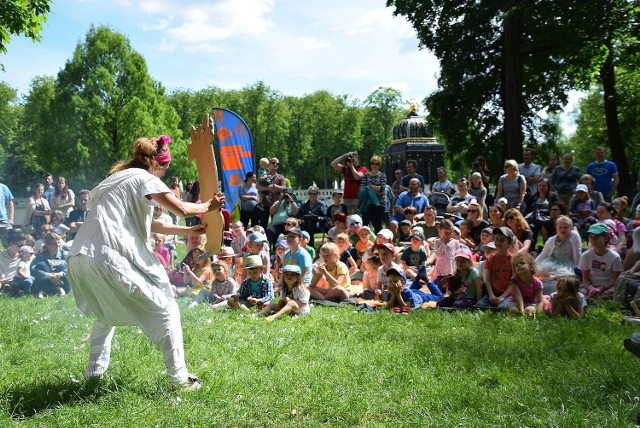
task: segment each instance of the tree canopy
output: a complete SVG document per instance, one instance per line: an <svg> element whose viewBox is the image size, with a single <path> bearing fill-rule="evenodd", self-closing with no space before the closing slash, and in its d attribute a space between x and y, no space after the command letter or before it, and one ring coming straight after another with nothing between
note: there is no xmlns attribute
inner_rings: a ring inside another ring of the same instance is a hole
<svg viewBox="0 0 640 428"><path fill-rule="evenodd" d="M0 54L6 53L11 36L23 35L36 41L40 41L40 33L42 29L42 25L46 22L46 15L49 13L51 0L4 0L0 12Z"/></svg>

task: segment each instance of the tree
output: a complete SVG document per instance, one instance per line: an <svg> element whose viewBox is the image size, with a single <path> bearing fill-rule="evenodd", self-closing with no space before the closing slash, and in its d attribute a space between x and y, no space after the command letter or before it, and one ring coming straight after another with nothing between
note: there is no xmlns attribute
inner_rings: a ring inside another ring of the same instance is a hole
<svg viewBox="0 0 640 428"><path fill-rule="evenodd" d="M11 36L23 35L35 41L39 41L42 26L46 21L46 14L49 14L51 0L6 0L0 8L0 54L6 53Z"/></svg>
<svg viewBox="0 0 640 428"><path fill-rule="evenodd" d="M173 137L171 149L177 156L172 170L179 170L186 167L186 143L178 128L179 118L173 109L167 105L164 89L149 77L144 58L132 49L126 37L103 26L97 27L91 26L84 43L78 44L72 58L59 73L56 82L56 132L63 140L59 142L57 155L63 159L76 159L70 171L82 184L93 185L104 177L110 165L117 160L130 157L131 144L138 136L167 134Z"/></svg>
<svg viewBox="0 0 640 428"><path fill-rule="evenodd" d="M366 97L364 103L363 122L362 127L363 149L361 155L363 159L368 159L373 155L381 155L386 147L391 143L392 139L393 128L398 121L402 119L404 112L402 105L402 97L400 91L389 87L380 87Z"/></svg>
<svg viewBox="0 0 640 428"><path fill-rule="evenodd" d="M583 87L591 82L606 58L606 50L601 49L615 29L628 26L628 20L618 20L622 11L628 8L623 0L597 0L589 2L574 0L554 2L515 0L505 2L452 0L445 2L408 0L387 1L396 8L394 14L406 16L416 29L422 46L431 49L440 60L439 90L428 96L425 102L433 118L438 132L453 153L465 153L468 159L480 153L490 154L494 168L506 157L520 159L523 135L535 135L536 115L539 111L558 112L566 102L568 89Z"/></svg>

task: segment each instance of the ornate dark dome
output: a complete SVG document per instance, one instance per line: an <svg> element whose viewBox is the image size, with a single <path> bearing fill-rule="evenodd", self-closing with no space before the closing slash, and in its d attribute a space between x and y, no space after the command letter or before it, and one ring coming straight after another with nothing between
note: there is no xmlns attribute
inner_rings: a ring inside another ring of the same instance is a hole
<svg viewBox="0 0 640 428"><path fill-rule="evenodd" d="M428 125L426 118L418 116L418 114L414 111L410 111L406 118L396 124L393 129L393 143L410 140L411 141L435 142L434 134Z"/></svg>

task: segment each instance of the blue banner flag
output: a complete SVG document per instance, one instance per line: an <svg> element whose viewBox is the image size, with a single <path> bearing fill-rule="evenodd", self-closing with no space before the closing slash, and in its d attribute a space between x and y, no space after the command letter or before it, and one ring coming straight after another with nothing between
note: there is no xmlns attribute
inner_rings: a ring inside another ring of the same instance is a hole
<svg viewBox="0 0 640 428"><path fill-rule="evenodd" d="M226 199L225 207L230 213L238 201L238 189L243 183L247 172L251 171L255 172L254 165L252 140L250 132L244 120L234 112L227 109L213 107L212 111L215 122L216 134L219 142L220 158L223 180L223 186Z"/></svg>

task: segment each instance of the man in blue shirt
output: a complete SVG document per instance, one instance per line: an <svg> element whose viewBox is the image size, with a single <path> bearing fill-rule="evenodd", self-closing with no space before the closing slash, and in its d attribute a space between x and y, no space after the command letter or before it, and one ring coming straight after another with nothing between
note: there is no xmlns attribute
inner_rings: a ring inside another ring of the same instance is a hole
<svg viewBox="0 0 640 428"><path fill-rule="evenodd" d="M0 182L0 239L4 248L8 248L8 232L13 228L14 218L14 198L9 188L4 184Z"/></svg>
<svg viewBox="0 0 640 428"><path fill-rule="evenodd" d="M402 192L398 197L394 209L394 214L391 218L389 229L394 232L394 235L397 234L398 224L405 219L404 212L404 208L411 206L415 207L418 214L422 214L429 204L427 197L422 193L420 180L417 178L411 178L409 181L409 190Z"/></svg>
<svg viewBox="0 0 640 428"><path fill-rule="evenodd" d="M619 178L617 165L613 162L605 159L605 149L602 147L597 147L595 151L596 161L591 163L587 166L586 173L591 175L595 178L596 182L593 189L602 193L606 201L611 201L613 192L615 193L619 182Z"/></svg>

